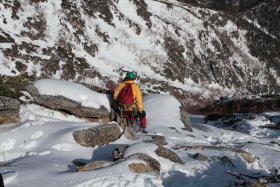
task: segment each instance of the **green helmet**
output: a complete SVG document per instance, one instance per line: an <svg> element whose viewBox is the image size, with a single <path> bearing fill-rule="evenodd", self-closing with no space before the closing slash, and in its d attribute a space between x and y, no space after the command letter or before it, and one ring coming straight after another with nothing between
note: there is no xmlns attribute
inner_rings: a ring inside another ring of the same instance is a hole
<svg viewBox="0 0 280 187"><path fill-rule="evenodd" d="M126 76L125 78L130 79L135 79L136 77L134 73L132 72L128 72L127 71Z"/></svg>

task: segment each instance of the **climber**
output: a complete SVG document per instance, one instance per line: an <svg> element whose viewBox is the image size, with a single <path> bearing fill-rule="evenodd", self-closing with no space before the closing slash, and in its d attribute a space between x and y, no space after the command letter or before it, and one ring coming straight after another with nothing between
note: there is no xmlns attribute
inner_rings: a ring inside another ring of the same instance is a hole
<svg viewBox="0 0 280 187"><path fill-rule="evenodd" d="M135 82L135 78L136 78L135 74L132 72L127 72L123 82L119 83L119 84L114 92L113 97L114 102L118 101L118 106L121 107L124 113L128 118L131 121L138 117L140 118L140 131L143 132L147 132L146 129L146 114L143 108L142 95L141 91L139 87Z"/></svg>

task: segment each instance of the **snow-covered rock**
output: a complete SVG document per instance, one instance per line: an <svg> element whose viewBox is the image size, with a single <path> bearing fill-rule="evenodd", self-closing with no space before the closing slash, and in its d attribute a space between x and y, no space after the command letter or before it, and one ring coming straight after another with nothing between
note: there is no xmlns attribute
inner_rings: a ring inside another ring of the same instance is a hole
<svg viewBox="0 0 280 187"><path fill-rule="evenodd" d="M100 119L103 118L109 118L110 114L110 107L109 100L106 94L98 93L92 90L91 90L80 84L70 82L61 80L46 79L36 81L33 85L26 86L26 89L31 95L38 104L45 106L52 109L58 110L65 111L69 113L74 114L80 117Z"/></svg>

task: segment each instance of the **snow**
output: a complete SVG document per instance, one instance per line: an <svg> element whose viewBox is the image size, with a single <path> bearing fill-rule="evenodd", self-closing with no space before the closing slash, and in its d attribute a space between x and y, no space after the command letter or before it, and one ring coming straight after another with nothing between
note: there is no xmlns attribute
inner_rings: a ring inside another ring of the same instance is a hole
<svg viewBox="0 0 280 187"><path fill-rule="evenodd" d="M78 102L83 106L88 107L99 108L102 106L106 107L110 112L110 106L109 101L106 94L98 93L89 89L83 85L63 80L47 79L43 79L35 82L34 85L38 90L39 93L43 95L59 96L65 96L65 97Z"/></svg>
<svg viewBox="0 0 280 187"><path fill-rule="evenodd" d="M143 96L144 108L147 112L148 134L165 136L168 143L165 147L175 151L186 164L178 164L155 154L157 148L155 144L128 140L123 136L114 142L101 147L87 148L77 144L73 138L72 133L77 130L85 129L101 124L99 123L92 123L74 116L60 113L34 104L22 104L20 113L21 125L11 129L3 129L0 125L0 164L5 163L0 169L4 179L5 185L10 187L49 186L57 187L62 186L88 187L93 186L126 186L167 187L174 186L178 187L189 186L223 186L232 185L237 179L225 172L230 171L235 171L247 174L259 173L263 175L273 174L274 170L279 168L280 158L280 147L270 142L280 142L279 131L267 129L260 127L266 124L279 122L280 112L258 114L254 119L250 119L246 114L236 114L241 121L235 124L235 128L225 126L221 120L204 123L204 116L191 116L190 121L194 132L183 131L184 124L180 121L180 103L171 95L155 94ZM99 160L112 161L112 149L126 145L130 145L124 152L125 157L138 153L146 153L161 163L160 176L146 173L134 173L126 166L134 160L117 163L111 166L91 171L81 172L75 172L74 160L87 163ZM56 80L41 80L34 83L43 94L56 94L67 95L72 99L71 93L77 96L78 100L84 102L91 95L95 95L91 99L91 103L95 105L105 102L107 97L86 89L74 83ZM222 146L232 148L241 148L256 157L254 163L248 163L237 153L228 150L202 149L187 149L183 146ZM200 161L192 158L197 152L208 157L207 161ZM230 158L230 163L223 161L224 156Z"/></svg>

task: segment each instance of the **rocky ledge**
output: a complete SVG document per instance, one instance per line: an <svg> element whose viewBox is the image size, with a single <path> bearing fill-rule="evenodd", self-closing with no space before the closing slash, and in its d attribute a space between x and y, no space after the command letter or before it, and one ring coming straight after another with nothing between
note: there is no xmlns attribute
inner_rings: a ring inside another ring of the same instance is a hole
<svg viewBox="0 0 280 187"><path fill-rule="evenodd" d="M3 124L11 123L15 123L19 122L19 117L20 105L19 101L8 97L0 96L0 125Z"/></svg>

